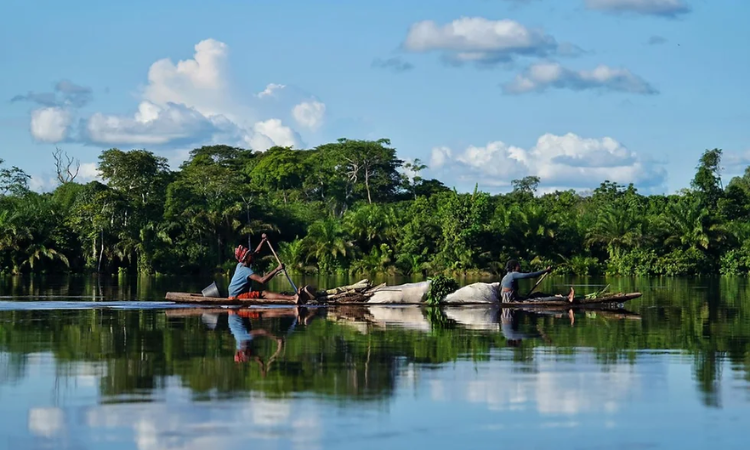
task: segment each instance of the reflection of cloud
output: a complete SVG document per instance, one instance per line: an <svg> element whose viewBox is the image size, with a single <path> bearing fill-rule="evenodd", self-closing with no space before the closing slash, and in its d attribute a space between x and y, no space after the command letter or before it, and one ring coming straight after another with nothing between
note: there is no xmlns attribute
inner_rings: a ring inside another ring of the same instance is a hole
<svg viewBox="0 0 750 450"><path fill-rule="evenodd" d="M432 401L454 403L464 401L471 404L483 405L491 411L534 411L542 415L557 415L574 416L585 413L614 414L620 410L625 399L639 394L643 387L641 374L635 371L641 366L626 364L615 364L603 366L592 360L592 356L584 352L575 354L570 360L563 361L555 360L556 356L543 353L540 348L534 355L536 362L524 363L494 360L479 367L470 362L454 364L449 372L430 381L427 390ZM649 383L663 381L660 374L649 371ZM549 426L571 426L574 422L545 423ZM461 383L448 382L461 379Z"/></svg>
<svg viewBox="0 0 750 450"><path fill-rule="evenodd" d="M52 407L47 408L33 408L29 410L28 425L30 432L35 435L49 438L58 434L64 427L64 412L58 408Z"/></svg>
<svg viewBox="0 0 750 450"><path fill-rule="evenodd" d="M270 400L259 398L253 401L252 416L252 423L264 426L277 426L288 422L291 414L291 404L283 400Z"/></svg>
<svg viewBox="0 0 750 450"><path fill-rule="evenodd" d="M282 448L311 449L319 448L323 434L319 417L320 412L315 406L300 399L276 399L257 394L203 404L186 403L186 399L190 398L190 390L170 385L158 396L174 400L165 403L113 404L92 406L86 413L85 427L92 435L109 434L125 435L141 450L203 450L207 448L243 448L260 439L270 441Z"/></svg>

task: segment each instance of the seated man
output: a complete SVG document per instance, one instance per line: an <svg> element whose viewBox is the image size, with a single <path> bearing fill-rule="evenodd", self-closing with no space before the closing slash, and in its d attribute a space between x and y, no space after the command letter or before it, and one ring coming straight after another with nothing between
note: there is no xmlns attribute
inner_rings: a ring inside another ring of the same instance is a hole
<svg viewBox="0 0 750 450"><path fill-rule="evenodd" d="M235 253L235 257L238 262L233 276L228 288L228 298L231 300L259 299L278 300L292 300L296 303L301 303L302 294L308 297L310 296L305 287L293 295L286 295L262 290L252 291L252 280L264 285L279 272L285 268L282 263L278 267L262 277L255 273L252 269L252 263L261 246L265 242L263 239L254 252L253 252L241 245L236 248Z"/></svg>
<svg viewBox="0 0 750 450"><path fill-rule="evenodd" d="M534 278L542 275L551 272L552 268L548 267L544 270L536 272L524 273L520 272L521 268L520 264L515 260L510 260L506 265L507 274L503 278L501 282L501 302L504 303L523 300L528 300L537 297L547 297L550 295L538 293L527 297L523 297L518 294L518 279ZM568 298L571 303L574 297L574 291L572 286ZM560 294L555 296L562 297Z"/></svg>

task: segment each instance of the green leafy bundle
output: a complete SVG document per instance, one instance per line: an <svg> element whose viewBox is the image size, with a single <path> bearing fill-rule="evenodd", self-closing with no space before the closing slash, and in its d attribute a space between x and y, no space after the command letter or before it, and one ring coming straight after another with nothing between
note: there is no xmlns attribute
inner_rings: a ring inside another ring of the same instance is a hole
<svg viewBox="0 0 750 450"><path fill-rule="evenodd" d="M610 285L608 284L606 287L599 291L585 295L586 300L587 299L596 299L602 296L606 293L608 295L609 295L608 290Z"/></svg>
<svg viewBox="0 0 750 450"><path fill-rule="evenodd" d="M459 287L458 283L453 279L442 275L439 275L431 279L430 287L427 294L426 303L429 305L438 305L445 296L457 290Z"/></svg>

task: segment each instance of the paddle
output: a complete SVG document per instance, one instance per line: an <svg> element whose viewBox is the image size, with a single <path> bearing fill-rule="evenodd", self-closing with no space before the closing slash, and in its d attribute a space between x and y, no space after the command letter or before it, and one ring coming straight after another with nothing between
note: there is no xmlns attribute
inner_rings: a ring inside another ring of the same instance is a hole
<svg viewBox="0 0 750 450"><path fill-rule="evenodd" d="M267 238L267 236L264 232L262 235L262 239L267 243L270 249L277 261L279 265L283 265L282 264L270 242ZM289 275L288 274L285 268L282 269L288 280L290 284L293 288L295 293L299 292L296 286Z"/></svg>
<svg viewBox="0 0 750 450"><path fill-rule="evenodd" d="M530 296L533 292L539 285L549 273L550 272L545 272L539 279L536 283L528 293L526 297Z"/></svg>

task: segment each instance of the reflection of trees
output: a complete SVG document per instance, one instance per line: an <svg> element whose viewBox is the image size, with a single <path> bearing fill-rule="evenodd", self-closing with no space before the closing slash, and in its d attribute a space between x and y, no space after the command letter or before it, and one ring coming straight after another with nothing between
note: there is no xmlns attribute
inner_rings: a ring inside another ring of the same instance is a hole
<svg viewBox="0 0 750 450"><path fill-rule="evenodd" d="M58 364L58 373L65 374L66 367L75 362L100 362L104 368L99 387L105 399L148 399L168 382L178 382L191 390L197 399L255 391L281 397L297 392L309 392L335 399L380 399L392 395L398 370L405 364L419 364L424 371L430 366L466 358L478 361L489 359L492 349L508 346L498 327L469 324L463 316L439 310L418 310L424 323L415 328L412 316L404 320L410 327L377 324L383 318L364 307L330 309L325 320L316 320L285 337L284 348L264 378L257 364L236 364L233 359L235 344L224 315L215 330L208 329L198 316L171 318L161 312L104 310L0 311L0 384L12 383L24 377L28 353L52 352ZM566 316L517 314L519 330L544 332L552 339L525 339L508 353L516 361L534 361L536 347L543 346L561 356L576 354L578 347L592 348L600 365L637 363L639 350L680 350L692 356L695 384L706 406L721 406L720 381L727 364L750 380L750 285L731 279L703 280L700 285L688 280L620 278L605 281L618 291L641 290L645 295L629 307L641 314L642 320L610 320L595 312L579 312L572 328ZM32 281L7 277L1 280L3 295L11 291L34 295L88 295L99 287L96 279L60 285L38 278ZM119 293L106 300L159 298L172 280L122 281L115 278L103 283L103 291ZM284 330L286 317L254 319L253 324L276 334ZM267 358L274 352L274 342L260 343L259 352ZM588 279L589 284L602 281Z"/></svg>

